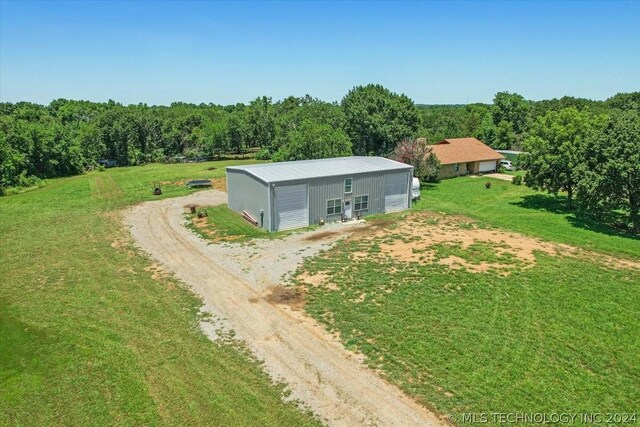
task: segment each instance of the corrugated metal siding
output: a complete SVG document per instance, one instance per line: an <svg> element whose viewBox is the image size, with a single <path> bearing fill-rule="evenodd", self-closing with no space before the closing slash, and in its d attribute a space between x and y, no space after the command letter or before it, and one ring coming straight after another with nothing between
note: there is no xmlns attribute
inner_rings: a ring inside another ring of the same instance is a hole
<svg viewBox="0 0 640 427"><path fill-rule="evenodd" d="M385 212L385 176L390 172L376 172L349 176L328 177L301 180L285 183L289 185L308 183L309 202L308 209L309 224L319 224L320 218L324 218L326 222L340 221L341 214L326 216L326 202L331 199L350 200L353 206L355 196L369 195L368 208L363 215ZM277 226L274 214L275 196L275 189L283 184L268 185L242 171L227 169L227 180L229 207L234 210L240 212L246 210L259 220L259 210L264 209L264 228L273 232ZM410 206L412 169L403 173L406 177L406 193L407 207ZM352 194L344 194L344 178L352 178ZM398 171L392 171L394 176ZM354 216L356 214L354 205Z"/></svg>
<svg viewBox="0 0 640 427"><path fill-rule="evenodd" d="M270 215L268 203L268 194L267 185L248 175L240 171L227 170L227 178L228 204L229 208L240 213L245 210L251 214L260 223L260 210L264 210L264 228L270 229Z"/></svg>
<svg viewBox="0 0 640 427"><path fill-rule="evenodd" d="M379 213L384 212L384 173L369 174L352 176L352 192L349 196L344 194L344 177L330 177L312 180L309 183L309 224L319 224L320 218L324 218L326 222L340 221L341 214L327 216L326 211L326 206L327 200L334 199L341 199L350 198L353 205L353 200L356 196L369 195L369 205L368 210L363 214Z"/></svg>
<svg viewBox="0 0 640 427"><path fill-rule="evenodd" d="M275 187L275 202L274 206L275 216L275 230L282 230L307 226L309 218L308 211L308 184L291 185Z"/></svg>
<svg viewBox="0 0 640 427"><path fill-rule="evenodd" d="M409 175L406 173L395 173L385 175L384 191L385 203L384 212L395 212L408 208L408 201L406 196L409 179Z"/></svg>

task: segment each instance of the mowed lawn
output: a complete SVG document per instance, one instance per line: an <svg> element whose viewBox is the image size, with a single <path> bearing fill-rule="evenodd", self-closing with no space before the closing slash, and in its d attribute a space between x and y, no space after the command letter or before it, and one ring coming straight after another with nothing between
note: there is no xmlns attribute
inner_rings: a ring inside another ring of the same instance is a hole
<svg viewBox="0 0 640 427"><path fill-rule="evenodd" d="M181 182L193 178L223 177L227 161L201 164L161 165L112 169L76 177L54 180L43 188L0 199L0 425L309 425L317 422L292 404L281 403L282 387L272 385L260 366L235 345L212 343L198 328L200 301L173 279L152 268L152 262L134 250L128 233L122 229L117 213L122 208L143 200L151 200L152 183L162 181L163 198L189 193Z"/></svg>
<svg viewBox="0 0 640 427"><path fill-rule="evenodd" d="M421 200L415 205L416 209L467 215L488 224L548 240L570 244L584 248L626 257L640 257L640 236L623 235L619 230L613 229L575 211L566 209L566 197L562 195L555 196L530 189L524 185L518 186L499 179L465 177L445 180L430 188L422 189ZM492 184L491 188L487 190L484 185L489 180Z"/></svg>
<svg viewBox="0 0 640 427"><path fill-rule="evenodd" d="M521 203L529 196L546 197L542 194L495 179L489 191L484 186L485 179L466 178L449 180L422 191L422 199L410 214L402 213L377 217L376 237L369 233L357 234L317 257L306 260L297 279L307 288L307 312L338 334L347 346L366 355L366 362L418 400L442 413L457 414L459 424L463 413L502 412L552 413L639 412L640 393L640 271L599 261L598 254L574 255L544 252L551 246L521 237L533 245L534 261L518 259L505 244L484 242L480 239L465 249L457 241L473 233L490 237L499 232L506 236L513 231L559 243L566 243L640 261L640 241L575 226L570 215L531 208ZM444 232L452 234L450 242L442 238ZM458 259L456 269L446 263ZM446 220L447 228L437 224ZM309 276L321 279L308 281Z"/></svg>
<svg viewBox="0 0 640 427"><path fill-rule="evenodd" d="M196 214L186 213L185 217L188 221L186 226L204 239L220 242L251 243L255 239L281 239L295 233L303 233L318 228L318 225L311 225L307 227L281 231L269 232L263 228L257 227L245 220L241 214L228 208L227 204L222 205L203 207L198 208L197 212L205 212L207 216L200 218Z"/></svg>

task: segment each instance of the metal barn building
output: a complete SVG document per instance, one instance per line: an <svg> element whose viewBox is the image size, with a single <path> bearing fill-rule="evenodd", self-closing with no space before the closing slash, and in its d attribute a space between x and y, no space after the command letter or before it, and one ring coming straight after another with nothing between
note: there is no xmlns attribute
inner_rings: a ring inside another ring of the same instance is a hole
<svg viewBox="0 0 640 427"><path fill-rule="evenodd" d="M350 157L297 161L226 167L228 207L240 213L246 212L256 219L258 225L270 231L301 227L320 223L321 219L329 223L368 214L399 211L410 207L413 166L380 157L357 157Z"/></svg>

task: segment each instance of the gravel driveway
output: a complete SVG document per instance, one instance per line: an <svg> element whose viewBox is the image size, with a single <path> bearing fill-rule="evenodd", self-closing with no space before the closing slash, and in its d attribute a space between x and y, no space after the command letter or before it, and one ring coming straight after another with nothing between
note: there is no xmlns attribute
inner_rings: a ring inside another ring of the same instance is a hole
<svg viewBox="0 0 640 427"><path fill-rule="evenodd" d="M295 234L282 239L267 239L248 244L209 244L184 227L184 208L186 204L211 205L226 203L226 193L209 189L183 197L143 203L126 211L124 219L138 245L189 286L204 299L205 308L224 321L250 348L274 380L285 382L291 390L291 398L300 400L330 426L370 425L397 426L438 426L447 424L424 407L378 376L363 364L360 356L346 350L338 340L303 312L289 306L275 303L269 297L281 281L282 276L291 273L303 258L331 245L339 238L347 236L350 228L363 225L328 225L317 231Z"/></svg>

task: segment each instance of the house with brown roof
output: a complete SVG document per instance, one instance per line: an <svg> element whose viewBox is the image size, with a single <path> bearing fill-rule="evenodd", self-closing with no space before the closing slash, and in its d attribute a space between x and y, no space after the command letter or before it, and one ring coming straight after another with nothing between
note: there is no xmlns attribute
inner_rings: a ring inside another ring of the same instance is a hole
<svg viewBox="0 0 640 427"><path fill-rule="evenodd" d="M502 155L477 139L471 138L451 138L445 139L431 146L432 151L441 163L440 178L446 178L463 175L494 172L498 170L500 160L505 159Z"/></svg>

